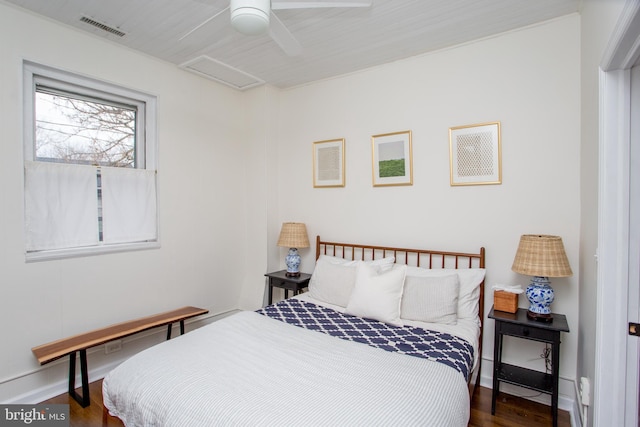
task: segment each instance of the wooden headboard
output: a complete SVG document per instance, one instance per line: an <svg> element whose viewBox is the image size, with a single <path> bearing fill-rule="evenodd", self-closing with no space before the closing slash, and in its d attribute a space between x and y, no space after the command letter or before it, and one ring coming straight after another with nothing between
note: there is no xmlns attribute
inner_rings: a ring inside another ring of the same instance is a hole
<svg viewBox="0 0 640 427"><path fill-rule="evenodd" d="M448 268L455 269L478 268L485 268L485 248L481 247L478 253L453 252L433 250L404 248L324 241L317 235L316 240L316 261L322 254L352 260L371 260L394 256L396 263L431 269ZM484 279L480 286L479 303L479 311L480 331L478 347L479 355L474 386L469 388L471 395L479 385L481 370L482 354L484 303Z"/></svg>

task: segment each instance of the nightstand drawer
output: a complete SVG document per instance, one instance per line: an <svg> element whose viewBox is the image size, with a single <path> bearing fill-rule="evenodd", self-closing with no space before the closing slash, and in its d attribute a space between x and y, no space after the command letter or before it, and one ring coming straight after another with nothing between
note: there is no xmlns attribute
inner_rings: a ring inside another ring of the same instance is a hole
<svg viewBox="0 0 640 427"><path fill-rule="evenodd" d="M539 328L505 322L501 322L499 326L501 334L512 336L548 342L553 342L557 333L557 332L551 330L547 330Z"/></svg>
<svg viewBox="0 0 640 427"><path fill-rule="evenodd" d="M272 278L271 281L270 285L284 289L295 291L300 289L301 284L300 286L298 283L281 279L276 278Z"/></svg>

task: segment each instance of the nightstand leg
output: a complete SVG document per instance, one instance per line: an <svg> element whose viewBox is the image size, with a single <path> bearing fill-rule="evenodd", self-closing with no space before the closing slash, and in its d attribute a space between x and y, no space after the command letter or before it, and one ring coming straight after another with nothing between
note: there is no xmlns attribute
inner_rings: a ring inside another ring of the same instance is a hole
<svg viewBox="0 0 640 427"><path fill-rule="evenodd" d="M270 305L272 304L273 294L273 287L270 278L268 288L268 304Z"/></svg>
<svg viewBox="0 0 640 427"><path fill-rule="evenodd" d="M494 357L493 376L492 397L492 401L491 414L495 416L496 402L499 391L499 378L498 378L500 369L503 339L503 335L499 331L497 327L495 331L494 348ZM496 326L498 323L496 321Z"/></svg>
<svg viewBox="0 0 640 427"><path fill-rule="evenodd" d="M558 341L552 344L552 371L553 389L551 403L552 409L552 413L553 427L557 427L558 423L558 413L559 381L559 347L560 343L558 338Z"/></svg>

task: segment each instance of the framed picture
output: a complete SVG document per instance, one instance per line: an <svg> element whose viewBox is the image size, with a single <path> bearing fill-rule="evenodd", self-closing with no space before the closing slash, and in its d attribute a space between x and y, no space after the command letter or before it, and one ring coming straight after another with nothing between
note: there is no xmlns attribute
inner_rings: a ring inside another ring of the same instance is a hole
<svg viewBox="0 0 640 427"><path fill-rule="evenodd" d="M332 140L318 141L313 143L313 184L314 188L325 187L345 187L345 138Z"/></svg>
<svg viewBox="0 0 640 427"><path fill-rule="evenodd" d="M389 133L372 136L372 160L373 186L381 186L412 185L413 181L412 164L412 138L411 131L403 131L401 132Z"/></svg>
<svg viewBox="0 0 640 427"><path fill-rule="evenodd" d="M450 186L474 185L501 184L502 179L500 121L480 124L455 127L449 128L450 150Z"/></svg>

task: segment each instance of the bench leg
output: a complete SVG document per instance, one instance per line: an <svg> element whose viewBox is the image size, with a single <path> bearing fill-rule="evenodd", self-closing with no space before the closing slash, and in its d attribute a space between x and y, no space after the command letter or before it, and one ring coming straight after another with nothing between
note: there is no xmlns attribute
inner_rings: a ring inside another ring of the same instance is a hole
<svg viewBox="0 0 640 427"><path fill-rule="evenodd" d="M174 324L170 324L168 325L167 336L167 340L170 340L172 332L172 325ZM184 320L181 320L180 323L180 332L182 336L184 333Z"/></svg>
<svg viewBox="0 0 640 427"><path fill-rule="evenodd" d="M78 394L75 389L76 361L76 352L70 353L69 376L69 394L84 408L90 405L90 397L88 376L87 369L87 362L86 349L79 350L80 356L81 378L82 382L82 395Z"/></svg>

